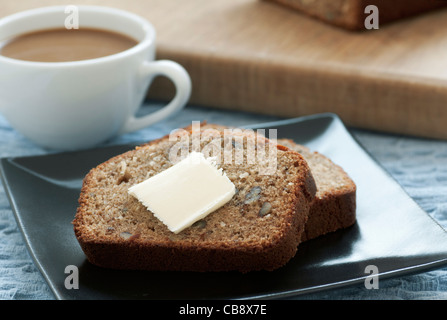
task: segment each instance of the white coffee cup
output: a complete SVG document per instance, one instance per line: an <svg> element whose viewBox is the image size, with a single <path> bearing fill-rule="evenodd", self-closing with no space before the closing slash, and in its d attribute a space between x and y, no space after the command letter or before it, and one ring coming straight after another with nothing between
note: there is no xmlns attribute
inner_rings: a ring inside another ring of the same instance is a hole
<svg viewBox="0 0 447 320"><path fill-rule="evenodd" d="M136 46L116 54L95 59L65 62L36 62L13 59L0 55L0 110L11 126L38 145L48 148L62 150L72 150L92 147L114 136L142 129L155 123L181 110L189 100L191 89L191 81L185 69L175 62L166 60L155 60L156 32L150 22L134 14L113 8L94 6L77 6L79 21L79 28L87 27L115 31L129 36L139 41ZM65 27L67 15L65 6L51 6L22 12L0 19L0 43L5 40L32 31ZM176 87L176 95L165 107L148 115L137 117L136 114L146 96L148 88L155 77L160 75L170 78Z"/></svg>

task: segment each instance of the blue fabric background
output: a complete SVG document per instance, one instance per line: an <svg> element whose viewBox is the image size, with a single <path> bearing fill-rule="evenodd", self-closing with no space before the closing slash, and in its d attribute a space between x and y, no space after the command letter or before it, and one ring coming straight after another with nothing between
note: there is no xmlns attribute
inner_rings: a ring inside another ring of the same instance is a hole
<svg viewBox="0 0 447 320"><path fill-rule="evenodd" d="M386 134L350 128L353 134L360 142L385 168L402 186L417 203L443 227L447 229L447 141L443 141ZM15 220L3 186L0 184L0 300L51 300L55 298L40 273L31 260ZM296 297L299 299L447 299L447 267L423 273L380 281L380 287L376 290L368 290L363 286L349 287ZM189 125L192 121L203 120L228 125L236 126L275 120L279 118L261 115L188 106L177 115L141 131L121 136L102 144L102 146L120 144L128 142L154 139L168 133L173 129ZM33 144L10 127L7 121L0 114L0 157L24 156L50 153L55 151L43 149ZM149 106L145 105L142 109L142 113L151 112L157 108L157 104Z"/></svg>

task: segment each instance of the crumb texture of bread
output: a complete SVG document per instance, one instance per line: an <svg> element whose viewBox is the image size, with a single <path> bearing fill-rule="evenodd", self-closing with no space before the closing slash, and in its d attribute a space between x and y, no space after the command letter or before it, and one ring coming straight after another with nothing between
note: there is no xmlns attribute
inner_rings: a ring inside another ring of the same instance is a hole
<svg viewBox="0 0 447 320"><path fill-rule="evenodd" d="M274 270L286 264L295 254L303 236L310 208L316 192L315 182L306 161L298 153L270 143L267 139L259 139L256 148L276 148L277 162L274 174L259 174L268 164L262 161L254 163L239 163L224 161L223 151L218 151L221 157L218 164L234 184L237 192L229 202L190 227L177 234L173 233L135 198L128 194L128 188L172 166L172 154L179 154L186 149L189 153L194 148L193 139L183 139L193 135L187 131L174 141L167 136L114 157L92 169L85 177L79 199L79 205L73 222L74 232L88 260L98 266L117 269L172 271L235 271L246 272L260 270ZM248 156L248 135L223 136L221 132L203 136L200 142L201 152L212 142L218 141L218 150L228 150L234 158L239 150L244 157ZM188 142L179 145L180 140Z"/></svg>

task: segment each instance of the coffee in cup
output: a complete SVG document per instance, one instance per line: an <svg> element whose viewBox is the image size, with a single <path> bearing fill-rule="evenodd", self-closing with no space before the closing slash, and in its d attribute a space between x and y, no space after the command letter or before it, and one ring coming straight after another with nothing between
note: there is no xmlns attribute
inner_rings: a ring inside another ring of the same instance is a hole
<svg viewBox="0 0 447 320"><path fill-rule="evenodd" d="M105 30L87 28L75 29L60 28L37 31L24 34L5 41L0 46L0 55L15 59L39 62L61 62L85 60L98 58L115 54L129 49L138 43L136 40L126 35Z"/></svg>
<svg viewBox="0 0 447 320"><path fill-rule="evenodd" d="M2 46L0 57L0 112L15 129L40 146L60 150L72 150L92 147L114 136L142 129L166 118L181 110L188 101L191 90L191 81L185 69L174 61L155 59L156 45L156 30L146 19L132 13L108 7L94 6L77 6L80 24L77 30L65 30L66 11L64 6L50 6L22 12L0 19L0 42ZM175 97L162 108L150 114L139 117L137 113L153 80L156 76L165 76L174 83L176 90Z"/></svg>

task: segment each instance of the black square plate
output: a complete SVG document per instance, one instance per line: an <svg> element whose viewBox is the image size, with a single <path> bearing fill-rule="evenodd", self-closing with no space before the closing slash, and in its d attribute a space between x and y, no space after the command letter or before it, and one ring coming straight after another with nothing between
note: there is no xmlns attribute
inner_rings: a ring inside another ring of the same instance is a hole
<svg viewBox="0 0 447 320"><path fill-rule="evenodd" d="M357 223L351 227L301 244L296 256L284 267L272 272L236 273L142 272L106 270L94 266L88 263L76 240L71 223L74 217L83 177L91 168L113 156L131 149L135 145L123 145L82 151L30 157L2 158L0 164L2 179L18 224L33 259L54 293L57 299L233 299L280 298L353 284L361 284L369 274L366 268L370 265L376 266L379 272L379 279L423 271L444 266L447 262L447 233L405 193L395 180L382 169L353 138L338 117L332 114L321 114L249 127L255 129L277 129L277 138L288 137L326 155L344 168L357 184ZM70 265L77 266L79 271L79 289L66 289L64 281L67 276L64 269Z"/></svg>

